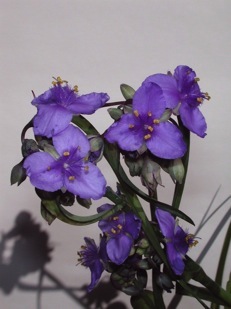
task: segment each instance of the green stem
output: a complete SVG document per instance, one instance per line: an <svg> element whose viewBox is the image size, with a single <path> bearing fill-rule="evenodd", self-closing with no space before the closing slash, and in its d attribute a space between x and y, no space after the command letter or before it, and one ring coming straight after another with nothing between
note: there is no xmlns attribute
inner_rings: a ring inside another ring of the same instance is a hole
<svg viewBox="0 0 231 309"><path fill-rule="evenodd" d="M188 168L189 159L190 147L190 131L183 125L181 120L179 116L178 118L179 128L180 128L182 133L183 133L184 139L187 147L187 151L183 158L182 157L182 162L184 166L185 172L185 174L181 184L180 183L176 183L173 199L172 204L173 207L178 209L180 207L180 203L182 198L183 193L186 179Z"/></svg>
<svg viewBox="0 0 231 309"><path fill-rule="evenodd" d="M227 256L230 243L231 235L231 223L230 223L225 237L219 261L216 275L215 282L220 285L222 284L222 279L224 271L225 264ZM219 305L215 304L217 303L212 303L211 306L212 309L219 309Z"/></svg>

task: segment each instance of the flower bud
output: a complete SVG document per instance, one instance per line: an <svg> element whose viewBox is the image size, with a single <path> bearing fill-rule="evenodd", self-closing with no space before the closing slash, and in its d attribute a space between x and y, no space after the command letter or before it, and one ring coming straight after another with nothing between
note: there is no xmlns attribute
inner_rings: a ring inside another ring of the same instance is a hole
<svg viewBox="0 0 231 309"><path fill-rule="evenodd" d="M107 110L109 114L113 120L119 120L122 115L123 115L123 111L119 108L108 108Z"/></svg>
<svg viewBox="0 0 231 309"><path fill-rule="evenodd" d="M155 162L147 156L146 156L143 163L141 174L141 180L143 185L147 188L152 191L155 191L157 187L158 183L160 185L162 185L162 183L160 173L161 170L160 165Z"/></svg>
<svg viewBox="0 0 231 309"><path fill-rule="evenodd" d="M127 156L125 156L125 162L129 169L130 174L132 177L135 176L140 176L143 164L143 158L141 157L136 158L138 159L133 159Z"/></svg>
<svg viewBox="0 0 231 309"><path fill-rule="evenodd" d="M32 139L24 139L22 143L21 150L23 158L24 157L26 157L30 155L35 152L38 152L39 150L39 148L36 142Z"/></svg>
<svg viewBox="0 0 231 309"><path fill-rule="evenodd" d="M179 158L177 159L176 159L171 162L169 167L168 170L169 173L174 182L176 181L181 184L183 180L185 173L184 165L183 164L181 159Z"/></svg>
<svg viewBox="0 0 231 309"><path fill-rule="evenodd" d="M26 176L26 171L23 167L23 162L24 160L21 161L21 162L14 166L11 172L11 175L10 179L11 185L15 184L16 182L18 186L26 179L27 175Z"/></svg>
<svg viewBox="0 0 231 309"><path fill-rule="evenodd" d="M120 89L122 93L122 94L126 100L131 99L133 98L135 91L132 87L126 84L122 84L120 85Z"/></svg>
<svg viewBox="0 0 231 309"><path fill-rule="evenodd" d="M88 209L89 209L92 203L91 199L87 199L81 198L78 196L76 196L76 199L79 204L84 207Z"/></svg>
<svg viewBox="0 0 231 309"><path fill-rule="evenodd" d="M95 163L99 162L101 159L103 155L104 146L104 142L102 137L97 135L93 136L89 136L88 138L90 143L90 151L91 153L89 157L89 161Z"/></svg>
<svg viewBox="0 0 231 309"><path fill-rule="evenodd" d="M175 288L174 287L174 286L170 278L165 273L161 273L157 276L156 281L157 285L161 288L165 290L169 293L171 293L171 289Z"/></svg>

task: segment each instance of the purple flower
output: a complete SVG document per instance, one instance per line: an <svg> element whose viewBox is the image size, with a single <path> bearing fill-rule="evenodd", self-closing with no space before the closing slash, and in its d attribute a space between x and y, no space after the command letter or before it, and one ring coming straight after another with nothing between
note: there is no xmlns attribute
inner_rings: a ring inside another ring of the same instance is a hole
<svg viewBox="0 0 231 309"><path fill-rule="evenodd" d="M26 170L27 174L30 178L31 184L40 189L51 192L58 190L64 187L66 189L70 192L83 198L87 198L100 199L105 193L106 183L105 179L98 168L91 162L87 161L86 157L90 149L90 145L86 136L76 127L69 125L66 129L53 137L53 143L56 154L55 157L46 152L36 152L26 158L23 165Z"/></svg>
<svg viewBox="0 0 231 309"><path fill-rule="evenodd" d="M145 144L151 153L161 158L169 159L173 159L181 157L186 153L186 146L183 140L183 137L179 129L173 124L161 118L166 108L166 103L161 88L157 84L151 83L144 83L135 93L133 99L133 113L125 114L106 131L105 138L111 143L117 142L121 149L128 151L134 151L140 149Z"/></svg>
<svg viewBox="0 0 231 309"><path fill-rule="evenodd" d="M34 119L34 131L35 135L39 135L44 136L51 137L65 129L69 124L72 118L73 114L92 114L99 108L105 104L105 102L109 100L109 96L105 93L95 93L95 92L85 95L79 96L76 92L76 88L72 89L67 85L61 87L61 83L54 83L58 84L33 100L32 104L36 106L38 110L37 114Z"/></svg>
<svg viewBox="0 0 231 309"><path fill-rule="evenodd" d="M185 265L183 261L187 252L189 248L197 244L197 241L194 241L194 236L185 232L181 227L177 225L173 216L169 212L161 210L162 209L157 209L155 212L158 223L161 231L164 237L165 237L167 254L168 260L173 271L176 275L180 275L183 273Z"/></svg>
<svg viewBox="0 0 231 309"><path fill-rule="evenodd" d="M126 260L130 253L134 241L138 238L141 228L141 223L140 219L136 217L133 213L129 212L128 213L122 212L117 214L106 219L101 220L98 225L101 230L107 235L108 239L106 246L106 250L109 258L112 262L118 265L122 264ZM114 206L107 204L105 204L98 208L98 212L104 211L112 208Z"/></svg>
<svg viewBox="0 0 231 309"><path fill-rule="evenodd" d="M167 108L175 109L177 114L178 112L185 127L199 136L203 138L206 134L207 125L205 120L203 116L198 107L200 106L204 99L208 99L210 98L207 93L201 92L197 81L200 79L196 78L196 74L190 67L183 65L179 65L175 70L173 75L159 74L155 74L148 77L144 82L144 84L148 82L153 82L157 84L161 87L162 91L167 103Z"/></svg>
<svg viewBox="0 0 231 309"><path fill-rule="evenodd" d="M106 250L105 244L106 246L105 237L101 238L100 244L98 248L94 240L90 238L86 237L84 238L86 245L81 247L82 250L78 252L79 257L81 257L77 260L84 266L89 268L91 272L91 282L87 289L89 293L90 292L91 292L97 284L104 270L104 261L108 260L107 259Z"/></svg>

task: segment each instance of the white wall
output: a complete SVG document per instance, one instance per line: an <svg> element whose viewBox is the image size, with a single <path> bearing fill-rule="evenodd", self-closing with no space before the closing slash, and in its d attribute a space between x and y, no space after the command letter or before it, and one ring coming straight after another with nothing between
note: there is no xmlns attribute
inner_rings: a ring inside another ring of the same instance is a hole
<svg viewBox="0 0 231 309"><path fill-rule="evenodd" d="M52 261L45 267L51 272L67 287L80 287L89 281L90 273L81 266L76 267L76 253L83 241L83 237L98 235L97 225L79 228L66 225L58 221L49 226L44 222L40 215L39 199L35 196L33 189L28 180L19 187L9 185L10 170L21 159L20 146L20 133L22 128L33 116L36 110L30 104L32 98L31 89L38 95L46 90L50 85L52 76L61 76L73 85L77 83L81 93L96 91L109 93L112 101L123 99L118 88L121 83L128 83L136 89L149 74L173 70L178 64L185 64L194 68L201 80L200 84L202 89L209 92L212 98L210 102L205 102L201 109L207 120L208 126L208 135L204 140L192 135L191 159L185 193L181 209L189 215L198 223L218 186L222 185L215 207L230 194L231 173L230 168L230 116L231 110L230 97L231 47L230 20L231 2L223 0L193 0L158 1L120 0L48 0L44 1L30 0L1 0L1 61L0 89L1 103L1 170L0 175L1 181L0 231L5 233L10 230L18 213L23 210L27 210L49 235L49 239L54 247L52 254ZM2 308L36 308L36 293L25 291L16 288L7 296L0 290ZM54 292L43 292L42 297L42 308L82 308L65 293L61 290ZM205 259L202 264L207 272L214 276L223 238L227 228L227 224L209 252L210 256ZM191 257L197 257L229 206L230 202L200 233L201 240L199 245L189 253ZM105 111L98 111L92 119L102 133L112 121ZM24 282L36 285L39 273L34 273L20 280ZM200 308L199 304L187 298L179 308ZM166 188L161 190L160 194L167 203L171 199L167 192L171 182L166 181ZM230 265L228 261L225 276L227 280ZM103 166L104 174L108 170ZM106 174L111 180L111 174ZM125 301L127 296L121 296Z"/></svg>

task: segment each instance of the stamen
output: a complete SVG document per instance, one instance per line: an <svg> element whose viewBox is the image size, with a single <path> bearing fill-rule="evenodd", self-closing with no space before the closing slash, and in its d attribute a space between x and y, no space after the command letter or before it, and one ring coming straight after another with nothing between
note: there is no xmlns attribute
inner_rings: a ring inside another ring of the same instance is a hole
<svg viewBox="0 0 231 309"><path fill-rule="evenodd" d="M203 102L203 98L202 97L198 97L197 100L198 103L202 103Z"/></svg>
<svg viewBox="0 0 231 309"><path fill-rule="evenodd" d="M71 181L75 180L75 176L70 176L68 177L69 181Z"/></svg>
<svg viewBox="0 0 231 309"><path fill-rule="evenodd" d="M153 122L155 124L159 124L160 122L160 120L158 119L154 119Z"/></svg>
<svg viewBox="0 0 231 309"><path fill-rule="evenodd" d="M122 228L123 228L121 224L118 224L117 226L120 231Z"/></svg>
<svg viewBox="0 0 231 309"><path fill-rule="evenodd" d="M150 111L146 114L150 117L152 116L152 113Z"/></svg>
<svg viewBox="0 0 231 309"><path fill-rule="evenodd" d="M138 110L134 110L133 113L137 118L139 115L139 114Z"/></svg>
<svg viewBox="0 0 231 309"><path fill-rule="evenodd" d="M60 85L64 83L68 84L67 83L69 82L65 80L61 80L63 79L59 76L56 78L54 77L52 78L56 80L52 82L52 85L55 86Z"/></svg>
<svg viewBox="0 0 231 309"><path fill-rule="evenodd" d="M133 124L129 124L129 128L131 129L134 128L135 125Z"/></svg>
<svg viewBox="0 0 231 309"><path fill-rule="evenodd" d="M195 82L199 82L200 80L200 78L196 77L194 79Z"/></svg>
<svg viewBox="0 0 231 309"><path fill-rule="evenodd" d="M116 234L116 230L113 228L112 227L111 232L114 234Z"/></svg>
<svg viewBox="0 0 231 309"><path fill-rule="evenodd" d="M154 130L152 126L148 126L148 130L151 132L153 132L153 130Z"/></svg>
<svg viewBox="0 0 231 309"><path fill-rule="evenodd" d="M147 140L151 138L151 134L148 134L144 136L144 139Z"/></svg>
<svg viewBox="0 0 231 309"><path fill-rule="evenodd" d="M79 90L77 85L76 84L73 88L73 91L77 93Z"/></svg>
<svg viewBox="0 0 231 309"><path fill-rule="evenodd" d="M89 171L89 166L86 165L84 168L84 171L87 172Z"/></svg>
<svg viewBox="0 0 231 309"><path fill-rule="evenodd" d="M204 92L205 99L210 100L211 98L207 92L205 94Z"/></svg>
<svg viewBox="0 0 231 309"><path fill-rule="evenodd" d="M63 154L63 156L69 156L71 154L67 151L66 150Z"/></svg>
<svg viewBox="0 0 231 309"><path fill-rule="evenodd" d="M188 234L185 238L186 243L188 244L190 248L197 245L198 243L198 241L196 240L194 240L194 235L192 234Z"/></svg>
<svg viewBox="0 0 231 309"><path fill-rule="evenodd" d="M113 219L115 221L119 219L119 217L118 216L114 216Z"/></svg>

